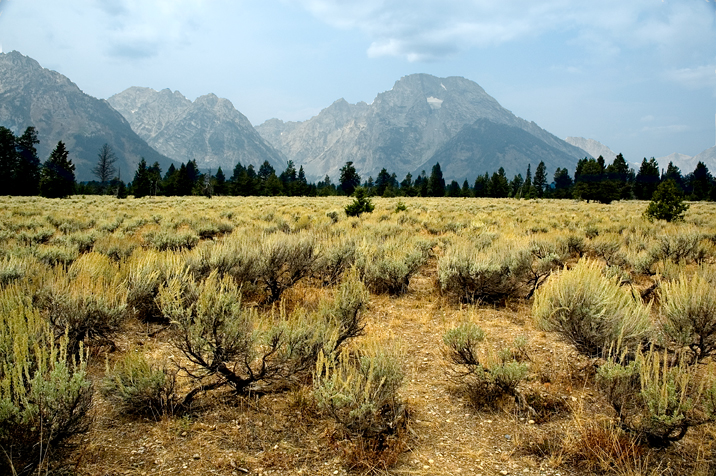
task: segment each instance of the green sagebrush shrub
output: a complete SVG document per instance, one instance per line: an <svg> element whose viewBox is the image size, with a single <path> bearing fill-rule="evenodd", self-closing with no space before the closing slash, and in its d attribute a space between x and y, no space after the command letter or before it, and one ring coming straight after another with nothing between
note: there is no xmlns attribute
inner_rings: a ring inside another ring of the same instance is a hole
<svg viewBox="0 0 716 476"><path fill-rule="evenodd" d="M81 342L112 343L113 334L118 330L126 315L126 289L117 268L106 256L94 252L84 255L65 272L61 269L56 269L48 275L45 281L36 292L34 298L34 305L46 315L57 336L67 335L69 351L75 355Z"/></svg>
<svg viewBox="0 0 716 476"><path fill-rule="evenodd" d="M384 242L373 246L362 246L358 251L357 265L360 269L367 287L374 293L385 293L393 295L399 295L407 291L411 278L427 261L432 244L426 240L388 239Z"/></svg>
<svg viewBox="0 0 716 476"><path fill-rule="evenodd" d="M312 274L318 257L316 242L313 236L305 234L288 235L281 233L260 236L260 245L257 246L255 237L241 236L231 236L221 242L198 248L187 260L188 267L198 276L206 276L214 270L221 275L231 275L247 293L262 292L270 303L278 301L283 293L302 279Z"/></svg>
<svg viewBox="0 0 716 476"><path fill-rule="evenodd" d="M172 277L161 289L158 296L159 308L175 326L173 343L187 358L192 365L183 370L200 385L186 395L183 403L188 405L199 392L228 385L240 393L251 391L271 391L292 385L310 373L319 351L333 352L347 340L361 334L364 327L361 313L368 300L367 290L352 272L340 286L332 303L325 303L317 312L309 314L297 312L287 316L282 310L279 316L261 315L255 309L242 305L239 287L230 276L221 277L214 271L204 281L196 281L187 270L183 275Z"/></svg>
<svg viewBox="0 0 716 476"><path fill-rule="evenodd" d="M468 243L459 243L450 247L442 258L438 259L438 279L441 291L453 296L462 302L495 302L522 295L532 264L532 254L526 247L504 242L490 245L483 249L477 248Z"/></svg>
<svg viewBox="0 0 716 476"><path fill-rule="evenodd" d="M46 472L60 459L68 438L88 429L90 421L88 415L91 403L92 391L86 371L86 354L81 345L74 357L68 354L68 339L65 334L57 340L48 323L23 295L23 291L12 285L0 292L0 474L30 475L39 469Z"/></svg>
<svg viewBox="0 0 716 476"><path fill-rule="evenodd" d="M712 376L710 382L698 382L696 367L680 361L675 365L670 365L671 358L666 352L660 353L652 348L645 353L638 351L633 359L627 359L624 353L617 356L612 355L597 371L597 383L616 412L620 424L626 430L632 432L652 446L661 447L683 438L690 427L705 423L714 419L713 406L716 387Z"/></svg>
<svg viewBox="0 0 716 476"><path fill-rule="evenodd" d="M529 372L528 366L516 359L516 352L509 348L503 348L495 355L485 348L485 335L483 330L474 323L464 323L446 332L443 336L443 342L445 346L445 358L452 366L449 375L453 381L464 388L469 399L478 407L492 408L505 396L513 397L518 405L522 405L523 398L518 389L519 384L526 378Z"/></svg>
<svg viewBox="0 0 716 476"><path fill-rule="evenodd" d="M716 349L716 285L708 268L701 266L691 278L682 273L677 281L663 283L660 290L662 319L661 328L665 335L679 347L687 347L692 351L696 359L700 360L709 357Z"/></svg>
<svg viewBox="0 0 716 476"><path fill-rule="evenodd" d="M382 438L399 430L406 417L405 406L400 400L397 393L404 376L397 353L390 347L373 342L353 352L346 350L333 353L320 352L317 359L313 379L313 393L319 408L327 412L347 432L349 437L357 437L373 439Z"/></svg>
<svg viewBox="0 0 716 476"><path fill-rule="evenodd" d="M136 351L130 351L110 369L109 363L106 364L106 372L101 388L103 395L114 402L121 412L131 414L139 414L153 416L158 416L172 413L177 404L177 396L175 392L176 373L162 367L151 364L144 355Z"/></svg>
<svg viewBox="0 0 716 476"><path fill-rule="evenodd" d="M581 352L590 356L598 356L618 343L627 348L633 349L641 345L652 331L652 325L649 314L650 306L644 305L639 296L634 295L628 288L620 287L616 281L606 278L602 273L602 268L596 261L582 260L571 270L566 269L552 277L535 295L532 312L538 327L544 330L558 332Z"/></svg>
<svg viewBox="0 0 716 476"><path fill-rule="evenodd" d="M317 257L314 267L314 274L326 285L336 284L340 280L344 273L354 265L356 261L358 248L355 239L348 238L346 239L340 239L327 243L321 250Z"/></svg>

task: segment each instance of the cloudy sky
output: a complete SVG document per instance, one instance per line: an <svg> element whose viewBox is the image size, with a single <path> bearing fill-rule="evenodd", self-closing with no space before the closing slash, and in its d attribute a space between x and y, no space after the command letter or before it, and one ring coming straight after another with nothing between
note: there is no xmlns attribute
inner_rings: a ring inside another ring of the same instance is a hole
<svg viewBox="0 0 716 476"><path fill-rule="evenodd" d="M421 72L442 76L463 76L478 83L505 107L562 138L571 135L597 139L635 163L643 157L659 157L675 152L694 155L716 144L716 0L440 0L0 0L0 44L4 52L18 51L69 77L86 93L104 99L133 85L178 90L190 99L211 92L228 99L256 125L274 116L284 120L306 120L337 99L368 102L404 75Z"/></svg>

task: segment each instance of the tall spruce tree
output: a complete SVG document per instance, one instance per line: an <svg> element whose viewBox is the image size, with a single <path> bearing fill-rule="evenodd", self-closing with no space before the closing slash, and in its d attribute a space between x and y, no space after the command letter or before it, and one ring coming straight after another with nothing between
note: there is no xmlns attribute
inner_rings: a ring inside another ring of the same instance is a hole
<svg viewBox="0 0 716 476"><path fill-rule="evenodd" d="M445 196L446 190L446 186L441 169L440 164L436 163L432 168L431 174L428 180L428 196L435 197L440 197Z"/></svg>
<svg viewBox="0 0 716 476"><path fill-rule="evenodd" d="M141 198L151 194L152 188L151 180L145 159L142 157L139 163L132 182L132 187L134 198Z"/></svg>
<svg viewBox="0 0 716 476"><path fill-rule="evenodd" d="M653 157L647 161L645 157L642 162L639 170L635 178L633 190L635 197L640 200L650 200L654 193L660 182L660 177L659 166L656 160Z"/></svg>
<svg viewBox="0 0 716 476"><path fill-rule="evenodd" d="M542 198L545 192L547 184L547 176L546 167L543 161L540 161L535 172L533 181L533 185L535 194L538 198Z"/></svg>
<svg viewBox="0 0 716 476"><path fill-rule="evenodd" d="M69 154L63 142L59 141L57 145L50 155L48 159L43 165L40 177L40 192L42 196L49 198L63 198L72 194L75 186L75 166L69 158Z"/></svg>
<svg viewBox="0 0 716 476"><path fill-rule="evenodd" d="M31 196L39 194L39 187L41 163L39 159L35 145L40 143L35 127L29 126L25 131L15 142L17 155L16 169L14 176L17 195Z"/></svg>

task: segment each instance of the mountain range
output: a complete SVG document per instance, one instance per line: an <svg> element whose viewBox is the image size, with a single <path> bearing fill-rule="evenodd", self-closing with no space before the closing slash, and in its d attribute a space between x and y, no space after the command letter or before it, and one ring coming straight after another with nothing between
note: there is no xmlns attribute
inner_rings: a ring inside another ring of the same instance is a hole
<svg viewBox="0 0 716 476"><path fill-rule="evenodd" d="M59 73L43 68L34 60L15 51L5 54L0 53L0 124L19 135L29 126L35 126L39 136L38 155L43 162L61 139L70 151L70 158L76 166L77 181L96 180L91 171L97 161L99 150L105 143L109 144L118 158L115 164L124 180L131 180L141 157L151 164L157 161L165 171L174 161L156 151L135 133L126 119L106 101L94 98L82 92L78 86Z"/></svg>
<svg viewBox="0 0 716 476"><path fill-rule="evenodd" d="M352 161L362 178L375 177L383 167L401 177L407 173L416 174L429 169L439 160L444 176L449 179L473 179L479 174L496 171L501 165L509 176L525 172L531 162L534 168L542 159L549 168L568 167L571 171L586 152L569 144L538 127L535 123L523 120L504 108L477 84L462 77L440 78L425 74L413 74L399 79L391 90L379 94L371 104L361 103L353 105L341 99L305 122L284 122L274 118L256 127L259 133L287 157L302 165L309 177L338 176L340 168L348 161Z"/></svg>
<svg viewBox="0 0 716 476"><path fill-rule="evenodd" d="M378 94L372 102L351 104L341 98L307 121L293 122L271 119L255 127L227 100L210 93L191 101L177 91L132 87L105 100L93 98L61 74L41 67L36 61L17 52L0 54L0 124L19 134L28 126L35 126L41 141L38 148L40 158L44 160L60 139L65 142L77 167L77 180L93 180L92 170L101 146L107 142L115 152L122 178L130 181L141 156L149 163L158 162L164 171L172 164L194 160L201 169L214 171L221 166L228 178L237 162L257 168L266 161L280 174L289 159L303 168L310 181L320 180L327 175L335 182L346 162L351 161L363 179L376 176L384 168L401 178L407 174L429 173L434 164L439 162L445 178L462 181L503 168L509 178L544 160L549 176L560 166L573 173L579 158L602 155L610 162L616 154L595 140L573 137L561 140L538 126L512 114L474 82L460 77L440 78L425 74L413 74L399 79L389 91ZM685 174L691 172L699 160L716 172L716 150L716 146L694 157L674 155L658 159L663 169L671 159Z"/></svg>
<svg viewBox="0 0 716 476"><path fill-rule="evenodd" d="M172 92L168 89L158 91L148 88L132 87L109 98L108 102L127 119L135 132L157 151L183 163L195 160L199 168L216 171L220 167L229 175L238 161L245 166L253 165L257 168L266 160L279 172L286 168L286 158L261 138L247 118L233 107L230 101L211 94L203 95L192 102L177 91Z"/></svg>

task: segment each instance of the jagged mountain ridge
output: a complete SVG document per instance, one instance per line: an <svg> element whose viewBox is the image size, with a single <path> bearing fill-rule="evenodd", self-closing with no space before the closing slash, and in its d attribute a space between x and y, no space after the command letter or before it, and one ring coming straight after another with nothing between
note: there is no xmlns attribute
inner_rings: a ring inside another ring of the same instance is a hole
<svg viewBox="0 0 716 476"><path fill-rule="evenodd" d="M430 161L434 154L465 127L480 119L517 128L527 132L539 140L573 158L568 164L572 170L579 159L584 157L584 151L564 142L533 123L519 118L503 107L477 84L462 77L439 78L425 74L415 74L400 78L390 91L380 93L370 105L359 104L352 107L344 101L338 101L311 119L300 123L286 123L272 119L256 127L259 133L287 156L303 166L309 177L318 178L327 174L335 179L339 176L339 169L348 161L353 161L359 173L365 178L376 175L384 167L400 176L413 172ZM490 163L489 173L502 165L495 159L483 158L483 163ZM319 144L312 138L328 136L332 139ZM475 170L468 178L472 178L486 170ZM450 166L441 162L441 167L451 170ZM461 179L466 177L447 177Z"/></svg>
<svg viewBox="0 0 716 476"><path fill-rule="evenodd" d="M39 134L38 155L42 161L46 160L58 141L62 140L66 145L76 169L76 177L78 181L96 180L90 169L96 165L99 149L105 143L109 143L118 159L115 164L124 180L130 180L142 156L150 163L157 161L164 171L175 162L154 150L134 132L123 116L111 107L107 101L94 98L82 92L78 86L61 74L44 68L35 60L14 51L6 54L0 53L0 124L18 134L23 132L27 126L34 126Z"/></svg>
<svg viewBox="0 0 716 476"><path fill-rule="evenodd" d="M132 87L109 98L108 102L126 118L136 133L157 150L182 162L195 160L200 168L216 170L220 167L229 175L238 161L245 166L252 165L258 168L266 159L279 172L286 168L286 158L259 135L246 117L234 108L230 101L211 94L201 96L192 102L177 91L172 93L169 89L158 91L149 88Z"/></svg>

